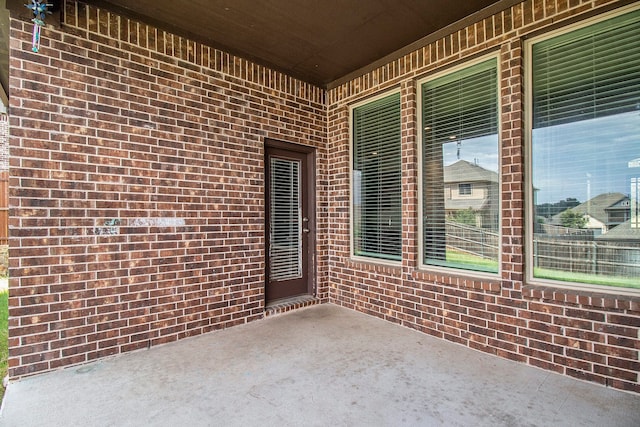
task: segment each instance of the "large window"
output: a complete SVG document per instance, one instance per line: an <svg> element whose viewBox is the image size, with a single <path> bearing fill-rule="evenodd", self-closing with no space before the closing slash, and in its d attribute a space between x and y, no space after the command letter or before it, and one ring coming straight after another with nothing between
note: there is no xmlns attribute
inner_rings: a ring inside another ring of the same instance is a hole
<svg viewBox="0 0 640 427"><path fill-rule="evenodd" d="M638 207L640 172L640 12L638 10L543 40L533 40L528 44L530 84L529 92L531 169L531 213L530 269L533 278L567 282L632 287L640 287L640 225Z"/></svg>
<svg viewBox="0 0 640 427"><path fill-rule="evenodd" d="M396 261L401 260L402 244L401 154L400 94L396 93L354 108L352 112L353 158L352 171L353 255Z"/></svg>
<svg viewBox="0 0 640 427"><path fill-rule="evenodd" d="M421 193L422 201L422 240L423 263L427 265L497 273L498 269L499 249L499 206L498 107L497 62L495 57L425 82L421 85L422 173Z"/></svg>

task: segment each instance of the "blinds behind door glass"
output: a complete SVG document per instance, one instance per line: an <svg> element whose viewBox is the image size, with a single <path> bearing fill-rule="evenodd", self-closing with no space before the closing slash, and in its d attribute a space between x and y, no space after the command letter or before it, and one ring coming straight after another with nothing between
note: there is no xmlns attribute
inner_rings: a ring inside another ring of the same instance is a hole
<svg viewBox="0 0 640 427"><path fill-rule="evenodd" d="M275 158L271 158L270 163L270 221L271 225L270 236L270 280L288 280L302 277L301 254L302 256L300 181L300 166L299 161Z"/></svg>
<svg viewBox="0 0 640 427"><path fill-rule="evenodd" d="M636 49L640 41L640 10L616 18L535 44L532 48L532 61L535 65L533 71L533 127L538 128L608 116L640 109L640 49Z"/></svg>
<svg viewBox="0 0 640 427"><path fill-rule="evenodd" d="M400 94L394 94L353 109L353 127L354 149L353 155L354 251L356 255L395 260L401 259L401 229L402 225L401 204L401 145Z"/></svg>

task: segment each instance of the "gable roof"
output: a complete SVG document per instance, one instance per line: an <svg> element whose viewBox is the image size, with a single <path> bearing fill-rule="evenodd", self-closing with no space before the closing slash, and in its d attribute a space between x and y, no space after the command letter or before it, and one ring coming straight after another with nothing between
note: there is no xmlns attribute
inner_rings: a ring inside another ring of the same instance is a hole
<svg viewBox="0 0 640 427"><path fill-rule="evenodd" d="M596 238L598 240L606 240L625 241L627 240L637 242L640 240L640 228L632 228L630 219L629 220L613 228L606 233L601 235Z"/></svg>
<svg viewBox="0 0 640 427"><path fill-rule="evenodd" d="M622 199L621 199L605 209L605 211L625 210L625 211L630 209L630 197L626 196Z"/></svg>
<svg viewBox="0 0 640 427"><path fill-rule="evenodd" d="M444 167L444 183L467 182L487 182L498 183L498 173L486 169L476 164L474 164L464 160L460 160L452 164Z"/></svg>
<svg viewBox="0 0 640 427"><path fill-rule="evenodd" d="M604 224L607 224L608 216L605 209L614 205L627 197L621 193L613 192L615 193L603 193L571 209L584 215L588 215L593 218ZM554 224L560 224L562 212L553 216L551 223Z"/></svg>

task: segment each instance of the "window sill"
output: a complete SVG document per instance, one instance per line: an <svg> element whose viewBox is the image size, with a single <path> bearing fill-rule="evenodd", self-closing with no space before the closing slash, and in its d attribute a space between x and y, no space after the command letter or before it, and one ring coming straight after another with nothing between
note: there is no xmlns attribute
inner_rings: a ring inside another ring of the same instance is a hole
<svg viewBox="0 0 640 427"><path fill-rule="evenodd" d="M348 260L348 264L352 267L374 271L378 273L391 274L401 274L402 269L402 265L400 261L395 261L381 260L376 259L353 256Z"/></svg>
<svg viewBox="0 0 640 427"><path fill-rule="evenodd" d="M640 312L640 295L636 289L634 294L628 288L596 289L581 288L575 287L556 286L552 284L527 284L523 286L522 293L523 298L531 300L541 300L563 304L568 304L578 306L587 306L597 308L607 309L628 310Z"/></svg>
<svg viewBox="0 0 640 427"><path fill-rule="evenodd" d="M442 285L454 286L459 288L490 292L493 293L500 293L502 289L501 280L497 274L468 271L461 271L449 269L433 269L423 265L418 269L413 271L412 277L416 280L432 282Z"/></svg>

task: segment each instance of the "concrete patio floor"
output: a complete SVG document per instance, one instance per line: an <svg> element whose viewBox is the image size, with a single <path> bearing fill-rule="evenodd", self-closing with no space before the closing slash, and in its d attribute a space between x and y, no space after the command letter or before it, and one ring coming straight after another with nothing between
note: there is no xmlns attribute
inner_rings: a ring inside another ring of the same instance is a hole
<svg viewBox="0 0 640 427"><path fill-rule="evenodd" d="M484 354L343 308L328 304L313 306L245 325L154 348L37 376L10 383L0 415L1 426L288 426L391 426L410 425L435 426L640 426L640 397L572 379Z"/></svg>

